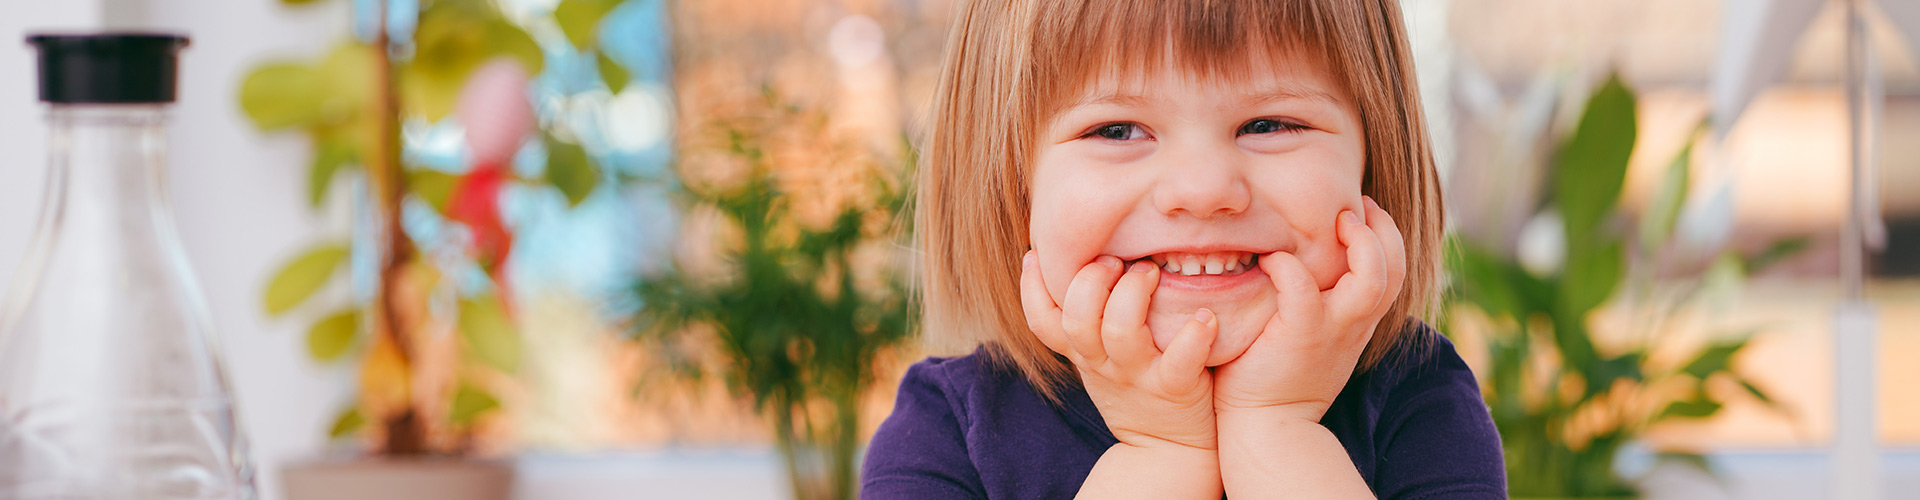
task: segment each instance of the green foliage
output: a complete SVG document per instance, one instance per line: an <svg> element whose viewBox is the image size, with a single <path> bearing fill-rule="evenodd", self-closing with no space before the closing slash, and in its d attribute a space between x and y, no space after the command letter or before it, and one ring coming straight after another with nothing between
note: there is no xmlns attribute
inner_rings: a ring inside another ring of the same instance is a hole
<svg viewBox="0 0 1920 500"><path fill-rule="evenodd" d="M1569 248L1576 248L1585 238L1612 236L1610 232L1596 230L1600 223L1612 213L1624 183L1626 170L1635 143L1637 131L1637 98L1615 74L1610 76L1588 100L1576 130L1556 156L1559 165L1554 170L1554 194L1564 219Z"/></svg>
<svg viewBox="0 0 1920 500"><path fill-rule="evenodd" d="M549 134L546 138L548 154L545 172L547 182L559 189L569 202L569 206L576 206L583 201L597 188L600 178L586 150L580 145L553 137Z"/></svg>
<svg viewBox="0 0 1920 500"><path fill-rule="evenodd" d="M350 309L327 316L310 327L307 337L309 353L316 360L325 362L337 360L346 353L359 333L361 318L359 309Z"/></svg>
<svg viewBox="0 0 1920 500"><path fill-rule="evenodd" d="M596 61L601 78L610 92L616 94L623 90L630 80L630 74L626 69L610 58L603 52L596 54Z"/></svg>
<svg viewBox="0 0 1920 500"><path fill-rule="evenodd" d="M554 8L553 16L566 38L574 47L584 49L596 46L600 21L624 0L564 0Z"/></svg>
<svg viewBox="0 0 1920 500"><path fill-rule="evenodd" d="M511 321L500 307L498 300L487 297L460 300L459 329L469 353L484 363L500 371L510 373L516 372L520 363L521 348L517 333Z"/></svg>
<svg viewBox="0 0 1920 500"><path fill-rule="evenodd" d="M308 191L310 208L319 208L331 188L334 175L342 168L355 161L355 152L351 145L330 141L317 145L318 151L315 155L309 168Z"/></svg>
<svg viewBox="0 0 1920 500"><path fill-rule="evenodd" d="M1480 376L1506 453L1510 493L1519 497L1608 497L1634 494L1633 488L1612 470L1617 452L1651 426L1672 419L1702 419L1716 414L1726 402L1705 389L1709 380L1724 378L1737 382L1745 394L1784 412L1765 392L1736 371L1733 361L1755 331L1721 332L1682 363L1649 363L1655 349L1666 350L1651 333L1625 346L1596 347L1588 322L1597 310L1634 283L1631 276L1647 276L1640 293L1651 293L1651 266L1672 239L1680 207L1685 205L1692 149L1691 143L1670 162L1665 180L1637 225L1612 224L1636 138L1635 94L1614 75L1589 98L1576 130L1555 156L1550 207L1565 219L1565 268L1546 276L1526 270L1512 258L1477 242L1449 240L1447 255L1450 286L1446 296L1449 315L1471 308L1485 314L1492 331L1487 339L1489 368ZM1731 251L1717 259L1736 280L1753 271L1739 262L1774 262L1801 247L1785 243L1751 260ZM1683 305L1702 290L1694 285L1663 302ZM1672 310L1655 308L1641 325L1650 329ZM1629 231L1638 245L1628 245Z"/></svg>
<svg viewBox="0 0 1920 500"><path fill-rule="evenodd" d="M850 202L823 226L804 223L794 214L794 194L781 190L767 145L782 127L810 127L823 143L826 135L816 121L770 97L764 115L723 122L727 154L743 161L750 169L744 180L727 187L706 187L682 182L682 193L690 203L715 208L740 233L736 244L718 255L725 268L718 279L675 268L640 281L635 290L644 307L640 337L661 341L709 330L720 348L716 364L735 393L751 398L757 410L773 422L780 451L787 460L796 498L852 498L853 458L858 449L858 398L874 379L873 366L877 354L911 336L916 312L901 270L892 268L891 260L856 259L855 249L863 243L891 241L894 217L905 198L887 182L874 182L870 200ZM825 455L818 463L829 464L825 480L797 473L796 465L807 452ZM861 285L856 273L872 269L881 277L878 284ZM709 329L688 329L696 323Z"/></svg>
<svg viewBox="0 0 1920 500"><path fill-rule="evenodd" d="M436 212L443 214L447 213L458 178L452 174L430 169L417 169L407 173L409 187L412 196L434 208Z"/></svg>
<svg viewBox="0 0 1920 500"><path fill-rule="evenodd" d="M238 87L237 106L259 131L304 133L313 143L313 155L307 163L307 203L319 210L336 182L356 177L350 173L396 161L392 150L374 146L399 142L394 125L412 117L435 121L448 117L472 73L488 61L506 57L519 63L531 76L542 73L546 51L522 28L506 18L492 0L438 0L421 3L412 40L390 40L387 47L345 39L317 60L269 60L249 70ZM490 368L511 372L518 368L521 352L516 330L500 300L485 295L462 298L458 321L465 355ZM343 243L312 247L276 271L262 294L263 309L278 317L301 305L340 274L351 250ZM550 183L575 206L602 185L593 157L579 145L555 140L543 129L551 154L545 178L512 180L527 184ZM383 324L362 318L382 309L353 307L319 318L307 328L307 351L317 361L328 362L350 357L366 326ZM444 216L460 180L458 174L394 164L402 173L394 188L404 197L424 202ZM553 14L564 32L582 52L599 50L590 42L604 16L624 0L565 0ZM498 400L470 385L454 396L452 417L463 425L498 406ZM329 434L337 438L360 430L369 419L354 406L337 417ZM630 76L603 54L598 61L602 80L617 92ZM376 248L415 248L408 234L397 232L394 244L375 243ZM435 264L414 254L409 261L382 264L429 267ZM312 4L319 0L280 0L283 5ZM362 177L380 185L386 177ZM394 279L398 273L380 273L380 279ZM376 421L392 415L371 415ZM403 330L414 325L394 325Z"/></svg>
<svg viewBox="0 0 1920 500"><path fill-rule="evenodd" d="M449 421L458 426L465 426L470 424L479 416L485 413L499 408L499 402L494 396L475 386L463 384L457 390L452 400L449 415Z"/></svg>
<svg viewBox="0 0 1920 500"><path fill-rule="evenodd" d="M350 406L336 416L329 429L328 435L330 439L337 439L354 434L364 427L366 420L364 415L357 406Z"/></svg>
<svg viewBox="0 0 1920 500"><path fill-rule="evenodd" d="M329 243L309 249L279 270L271 280L263 296L263 306L270 315L280 315L304 302L327 283L348 258L348 249L345 245Z"/></svg>
<svg viewBox="0 0 1920 500"><path fill-rule="evenodd" d="M313 123L319 119L321 103L326 90L318 68L294 63L273 63L255 69L242 83L240 91L240 103L242 108L258 128L267 131L274 131Z"/></svg>
<svg viewBox="0 0 1920 500"><path fill-rule="evenodd" d="M1674 231L1690 186L1692 153L1694 144L1690 141L1669 165L1662 182L1641 219L1639 237L1642 252L1653 252L1665 245Z"/></svg>
<svg viewBox="0 0 1920 500"><path fill-rule="evenodd" d="M512 58L531 74L538 74L544 66L544 53L538 44L522 29L508 21L490 6L475 2L436 2L421 12L415 38L418 53L400 69L400 94L409 112L421 115L430 120L438 120L449 114L468 76L483 63L498 57Z"/></svg>

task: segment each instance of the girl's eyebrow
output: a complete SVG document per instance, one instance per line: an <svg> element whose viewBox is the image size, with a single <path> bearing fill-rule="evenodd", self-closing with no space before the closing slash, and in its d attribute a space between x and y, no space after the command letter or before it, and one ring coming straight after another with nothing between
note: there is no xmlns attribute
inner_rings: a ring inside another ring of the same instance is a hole
<svg viewBox="0 0 1920 500"><path fill-rule="evenodd" d="M1153 100L1143 95L1120 93L1112 93L1087 98L1072 104L1064 109L1071 109L1095 105L1115 105L1129 107L1142 107L1149 106Z"/></svg>
<svg viewBox="0 0 1920 500"><path fill-rule="evenodd" d="M1297 100L1313 101L1336 106L1341 104L1341 100L1332 93L1311 85L1297 85L1282 83L1268 88L1248 93L1241 98L1240 106L1255 107L1282 101ZM1153 99L1143 95L1117 92L1088 97L1063 108L1067 110L1096 105L1114 105L1126 107L1144 107L1152 105Z"/></svg>
<svg viewBox="0 0 1920 500"><path fill-rule="evenodd" d="M1263 90L1247 94L1243 99L1248 106L1256 106L1290 100L1301 100L1316 101L1336 106L1340 104L1340 100L1333 94L1317 87L1309 85L1291 85L1283 83Z"/></svg>

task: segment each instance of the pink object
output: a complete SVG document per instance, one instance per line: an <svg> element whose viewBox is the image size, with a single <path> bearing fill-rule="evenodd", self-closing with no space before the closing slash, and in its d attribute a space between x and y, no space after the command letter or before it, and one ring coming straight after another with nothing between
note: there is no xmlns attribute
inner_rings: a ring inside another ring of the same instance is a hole
<svg viewBox="0 0 1920 500"><path fill-rule="evenodd" d="M455 114L465 131L465 137L470 154L469 165L509 165L527 136L533 132L535 124L534 111L528 96L529 75L518 63L509 58L498 58L484 64L471 75L457 100Z"/></svg>

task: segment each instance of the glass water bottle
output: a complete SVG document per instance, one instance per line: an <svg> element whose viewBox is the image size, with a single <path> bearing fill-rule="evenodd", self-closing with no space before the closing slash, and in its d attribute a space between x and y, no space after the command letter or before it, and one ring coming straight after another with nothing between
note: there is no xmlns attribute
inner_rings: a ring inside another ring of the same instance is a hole
<svg viewBox="0 0 1920 500"><path fill-rule="evenodd" d="M153 34L33 35L27 41L39 50L40 100L46 103L50 159L42 210L24 261L0 307L0 500L81 499L118 500L253 499L252 470L206 307L174 229L165 174L165 136L169 105L174 101L178 51L187 44L185 37Z"/></svg>

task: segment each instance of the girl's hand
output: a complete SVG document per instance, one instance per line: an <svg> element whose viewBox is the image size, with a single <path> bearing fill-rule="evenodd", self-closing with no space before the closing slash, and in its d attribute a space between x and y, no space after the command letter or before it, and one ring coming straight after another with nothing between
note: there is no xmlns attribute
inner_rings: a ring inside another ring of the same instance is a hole
<svg viewBox="0 0 1920 500"><path fill-rule="evenodd" d="M1216 450L1212 379L1204 364L1219 324L1211 312L1202 308L1180 331L1164 353L1157 348L1146 325L1149 302L1159 280L1160 268L1144 261L1124 270L1120 258L1102 255L1080 270L1070 284L1063 304L1056 304L1044 286L1034 251L1029 251L1024 259L1022 274L1022 302L1029 327L1047 347L1067 357L1076 367L1089 394L1111 431L1124 444L1147 448L1176 445L1207 450Z"/></svg>
<svg viewBox="0 0 1920 500"><path fill-rule="evenodd" d="M1376 325L1398 297L1406 271L1404 240L1389 215L1367 196L1364 220L1351 211L1342 211L1336 226L1341 243L1346 246L1349 272L1340 277L1333 288L1323 292L1296 256L1279 252L1261 256L1259 266L1269 275L1278 292L1278 310L1257 339L1240 358L1216 367L1215 407L1220 413L1256 410L1282 417L1318 422L1345 385L1372 336Z"/></svg>

